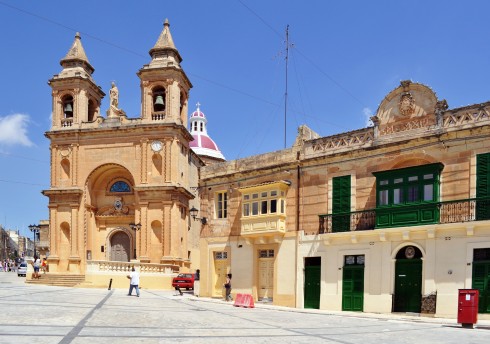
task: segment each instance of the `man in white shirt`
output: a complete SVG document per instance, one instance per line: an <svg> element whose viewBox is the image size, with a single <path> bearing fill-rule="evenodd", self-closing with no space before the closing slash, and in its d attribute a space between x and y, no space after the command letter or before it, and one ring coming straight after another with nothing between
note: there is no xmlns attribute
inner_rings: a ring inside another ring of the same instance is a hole
<svg viewBox="0 0 490 344"><path fill-rule="evenodd" d="M135 270L134 266L133 266L129 275L127 275L127 278L130 279L130 284L128 296L131 296L133 288L135 288L137 296L138 297L140 296L139 285L139 273L136 271Z"/></svg>

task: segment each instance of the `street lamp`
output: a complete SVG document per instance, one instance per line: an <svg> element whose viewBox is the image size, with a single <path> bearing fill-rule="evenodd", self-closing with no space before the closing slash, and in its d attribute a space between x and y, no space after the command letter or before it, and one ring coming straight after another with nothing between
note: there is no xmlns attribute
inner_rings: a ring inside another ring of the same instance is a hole
<svg viewBox="0 0 490 344"><path fill-rule="evenodd" d="M142 226L141 223L136 223L138 224L132 223L130 223L129 226L131 229L135 231L135 232L140 230ZM134 259L137 259L136 248L134 248ZM135 241L136 239L136 232L135 234Z"/></svg>
<svg viewBox="0 0 490 344"><path fill-rule="evenodd" d="M194 220L200 220L203 226L204 225L207 223L207 218L205 217L200 218L198 217L197 216L199 210L197 209L193 206L189 211L189 212L191 216Z"/></svg>
<svg viewBox="0 0 490 344"><path fill-rule="evenodd" d="M37 257L36 248L36 237L38 234L40 230L40 226L38 225L33 224L28 226L29 230L33 233L34 250L34 254L33 255L35 259Z"/></svg>

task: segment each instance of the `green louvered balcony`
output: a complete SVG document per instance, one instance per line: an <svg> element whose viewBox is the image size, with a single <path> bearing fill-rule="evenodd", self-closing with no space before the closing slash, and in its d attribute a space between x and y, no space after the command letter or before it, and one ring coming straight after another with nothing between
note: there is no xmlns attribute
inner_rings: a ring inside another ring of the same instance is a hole
<svg viewBox="0 0 490 344"><path fill-rule="evenodd" d="M393 207L386 207L346 213L319 215L319 234L355 231L371 230L379 228L385 228L409 226L417 226L429 224L440 224L490 220L490 198L474 198L470 199L459 200Z"/></svg>

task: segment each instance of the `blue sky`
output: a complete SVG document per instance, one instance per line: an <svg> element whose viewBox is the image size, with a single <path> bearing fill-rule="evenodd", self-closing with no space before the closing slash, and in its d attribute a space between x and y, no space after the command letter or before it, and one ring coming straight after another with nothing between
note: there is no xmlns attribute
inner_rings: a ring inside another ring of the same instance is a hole
<svg viewBox="0 0 490 344"><path fill-rule="evenodd" d="M489 1L417 1L241 0L206 1L202 0L172 1L26 1L0 0L0 225L30 235L26 226L48 218L47 199L40 192L49 188L49 143L43 134L50 129L51 91L46 82L61 70L59 63L72 44L76 31L80 32L86 53L95 70L94 79L107 94L113 80L119 88L119 104L131 118L140 114L140 91L137 71L150 60L149 53L162 29L165 18L169 19L175 44L183 59L182 66L193 84L190 97L190 115L199 101L208 119L208 132L218 145L227 159L231 160L284 148L285 30L288 24L290 43L286 146L292 146L299 125L306 124L321 135L325 136L366 127L366 118L375 113L379 103L402 80L410 80L428 85L453 108L490 100L490 27L488 23ZM108 95L102 104L102 113L108 108Z"/></svg>

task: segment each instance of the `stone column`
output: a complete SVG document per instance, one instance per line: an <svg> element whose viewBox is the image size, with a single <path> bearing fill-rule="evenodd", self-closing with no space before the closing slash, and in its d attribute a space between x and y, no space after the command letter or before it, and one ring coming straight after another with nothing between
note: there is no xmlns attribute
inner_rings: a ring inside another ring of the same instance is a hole
<svg viewBox="0 0 490 344"><path fill-rule="evenodd" d="M140 203L140 219L142 226L139 232L139 246L140 248L139 257L140 262L145 263L150 262L149 253L149 246L148 248L150 230L148 222L148 202L143 202L145 203Z"/></svg>
<svg viewBox="0 0 490 344"><path fill-rule="evenodd" d="M171 237L172 239L171 230L171 210L172 204L168 202L165 202L163 206L163 220L162 224L163 238L163 244L164 248L163 249L164 255L161 260L164 260L169 259L171 255Z"/></svg>
<svg viewBox="0 0 490 344"><path fill-rule="evenodd" d="M48 258L49 272L57 272L58 270L59 261L58 246L59 230L56 217L57 211L57 206L52 204L48 205L49 213L49 234L50 250L50 254Z"/></svg>
<svg viewBox="0 0 490 344"><path fill-rule="evenodd" d="M79 204L71 204L71 212L70 235L70 256L68 259L69 271L73 273L80 273L80 262L81 260L79 254L79 247L78 247L80 231L79 232L78 216L78 212Z"/></svg>
<svg viewBox="0 0 490 344"><path fill-rule="evenodd" d="M50 147L51 159L51 172L50 176L51 180L50 181L51 186L55 186L56 184L56 169L58 168L57 161L57 146L52 146Z"/></svg>
<svg viewBox="0 0 490 344"><path fill-rule="evenodd" d="M72 168L71 175L71 185L73 186L77 186L78 184L77 178L78 176L78 161L79 145L77 144L73 144L71 145L72 151L72 163L71 170Z"/></svg>
<svg viewBox="0 0 490 344"><path fill-rule="evenodd" d="M141 182L142 184L146 184L148 183L147 178L148 180L148 148L148 139L144 139L139 142L141 142L140 147L141 151L139 155L141 160L140 162L141 166Z"/></svg>
<svg viewBox="0 0 490 344"><path fill-rule="evenodd" d="M72 203L71 208L70 241L71 246L70 251L70 255L74 257L78 257L78 232L79 234L78 225L78 204L73 204Z"/></svg>
<svg viewBox="0 0 490 344"><path fill-rule="evenodd" d="M164 168L165 174L164 181L167 182L171 182L172 180L172 175L171 171L172 167L171 157L172 153L172 147L171 149L172 144L172 140L170 139L165 139L164 144L165 142L165 151L163 159L164 159Z"/></svg>
<svg viewBox="0 0 490 344"><path fill-rule="evenodd" d="M80 123L80 114L82 110L81 102L80 89L76 88L72 91L74 92L73 101L73 125Z"/></svg>

